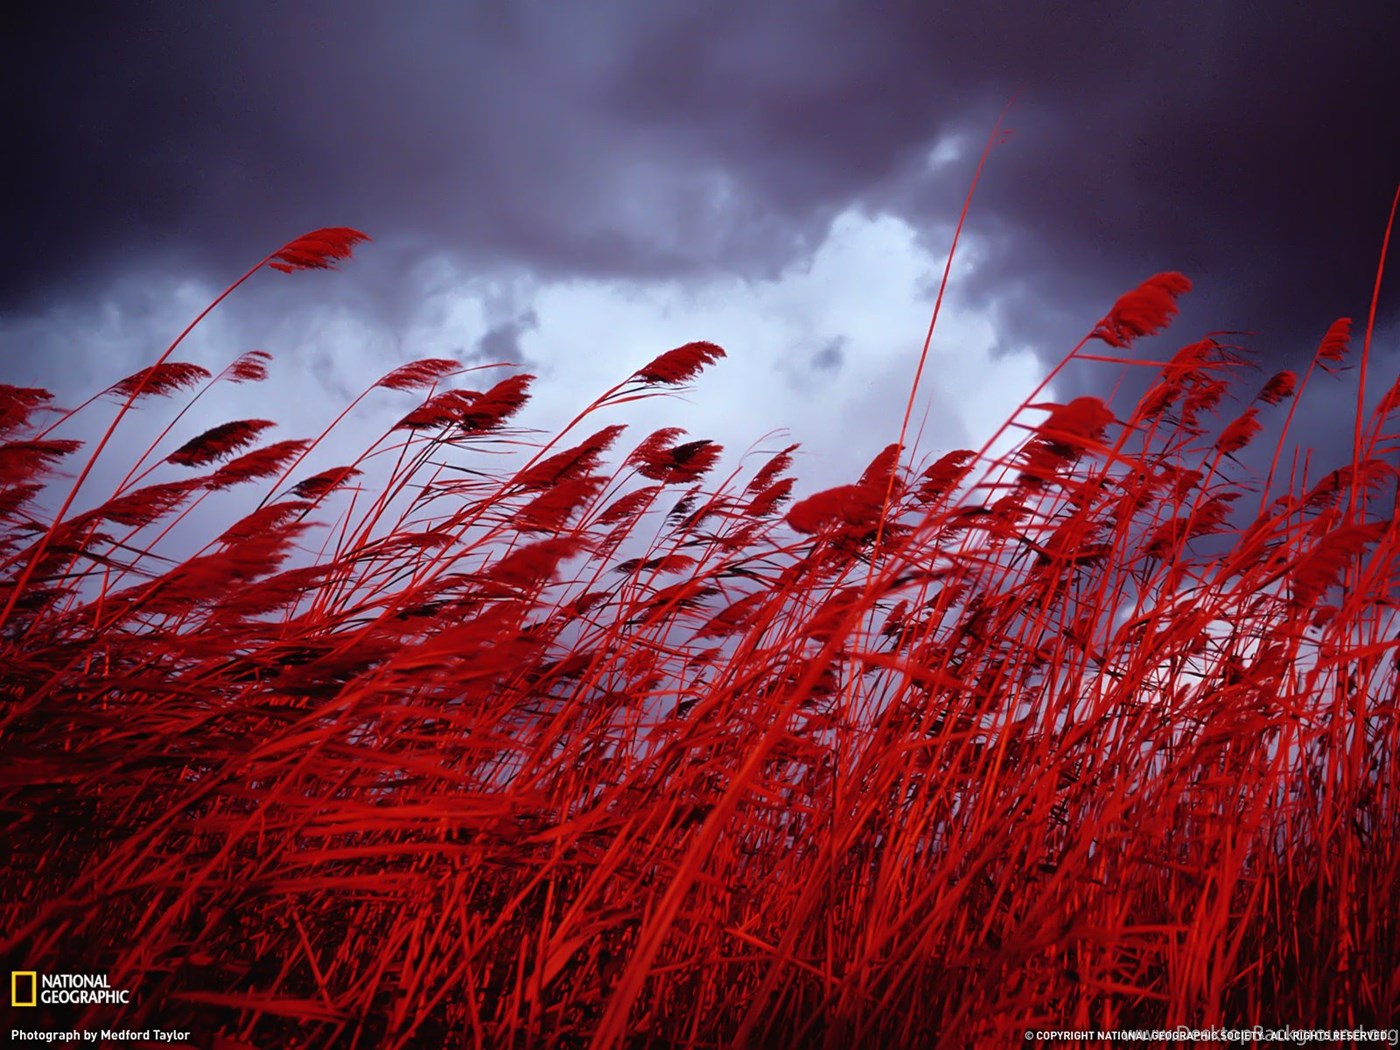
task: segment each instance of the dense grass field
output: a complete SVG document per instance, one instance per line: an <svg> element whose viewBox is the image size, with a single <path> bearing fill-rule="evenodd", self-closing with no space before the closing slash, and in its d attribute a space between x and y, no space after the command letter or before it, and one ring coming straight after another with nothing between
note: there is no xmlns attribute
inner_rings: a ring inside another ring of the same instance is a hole
<svg viewBox="0 0 1400 1050"><path fill-rule="evenodd" d="M350 463L312 473L302 465L321 439L263 441L268 420L207 418L198 399L212 385L263 382L277 362L251 351L215 375L170 351L70 413L40 390L0 385L0 803L5 819L0 935L6 968L107 974L132 1005L35 1008L25 1023L188 1029L195 1047L947 1047L1028 1045L1025 1029L1377 1025L1400 1013L1399 532L1400 381L1357 418L1350 460L1328 465L1286 452L1316 383L1367 383L1372 325L1332 324L1307 368L1270 374L1224 336L1194 338L1165 360L1145 360L1133 343L1168 326L1191 282L1166 272L1125 293L1064 361L1144 380L1142 396L1026 402L986 449L921 450L894 433L859 478L800 498L790 449L774 449L724 476L720 446L673 429L631 435L626 406L698 383L725 351L704 341L667 350L602 394L548 442L523 429L532 377L431 359L395 367L366 393L402 402L402 420ZM324 268L348 257L364 235L339 227L300 237L250 270ZM122 437L131 415L185 403L157 443L134 454ZM227 489L243 508L173 557L171 538L207 521ZM123 456L117 488L95 497L93 466ZM76 418L99 418L101 439L81 446L63 435Z"/></svg>

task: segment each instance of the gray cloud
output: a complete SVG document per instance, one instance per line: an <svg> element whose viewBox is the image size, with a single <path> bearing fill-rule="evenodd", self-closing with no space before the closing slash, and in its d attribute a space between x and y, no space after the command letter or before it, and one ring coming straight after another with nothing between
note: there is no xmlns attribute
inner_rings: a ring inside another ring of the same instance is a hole
<svg viewBox="0 0 1400 1050"><path fill-rule="evenodd" d="M354 224L377 237L340 292L398 319L421 292L415 262L443 253L467 269L517 267L537 278L612 277L625 280L771 274L813 249L834 215L854 204L892 212L931 232L955 215L983 137L1006 97L1019 90L1010 143L996 152L971 216L984 256L964 290L995 317L1002 343L1052 355L1071 343L1116 295L1158 269L1183 269L1199 283L1180 330L1251 327L1262 350L1280 360L1302 353L1337 314L1364 315L1389 197L1400 175L1400 98L1390 74L1400 12L1392 3L917 5L722 3L564 5L493 3L191 5L149 1L102 9L57 4L33 6L6 37L3 70L19 186L7 200L0 305L11 316L86 295L139 268L227 279L290 237L319 225ZM929 150L951 139L962 144L960 160L928 174Z"/></svg>
<svg viewBox="0 0 1400 1050"><path fill-rule="evenodd" d="M811 367L818 372L833 374L839 372L844 362L846 339L838 337L829 341L814 354L811 359Z"/></svg>
<svg viewBox="0 0 1400 1050"><path fill-rule="evenodd" d="M488 329L478 341L469 359L481 363L514 362L523 365L528 363L520 345L520 339L524 333L538 327L538 316L532 308L515 318L501 322Z"/></svg>

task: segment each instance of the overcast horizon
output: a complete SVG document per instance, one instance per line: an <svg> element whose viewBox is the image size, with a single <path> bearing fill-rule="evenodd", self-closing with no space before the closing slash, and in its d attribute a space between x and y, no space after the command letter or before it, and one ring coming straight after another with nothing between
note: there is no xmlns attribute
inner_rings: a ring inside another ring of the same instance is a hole
<svg viewBox="0 0 1400 1050"><path fill-rule="evenodd" d="M5 211L9 251L0 267L0 346L7 382L49 387L68 405L150 362L212 296L268 252L314 227L349 224L373 236L337 274L260 274L216 312L178 356L216 369L250 348L273 353L273 380L236 404L281 423L278 437L312 436L363 388L404 360L442 355L477 364L509 359L540 375L530 425L564 418L664 349L703 338L729 352L682 403L624 413L636 439L664 419L739 451L783 427L808 450L799 476L844 480L896 435L958 211L998 112L1016 97L973 204L924 383L925 453L978 443L1123 293L1154 272L1179 269L1196 283L1166 341L1170 349L1215 329L1247 329L1264 371L1304 362L1334 317L1351 316L1362 331L1400 158L1400 83L1386 68L1400 31L1400 7L1387 3L1132 6L900 5L880 8L825 2L798 9L779 4L327 4L217 6L140 3L96 13L60 3L26 11L4 41L18 188ZM1394 265L1381 299L1372 383L1383 391L1399 362ZM389 394L366 407L372 421L393 422L407 403ZM1335 412L1319 412L1315 443L1336 441ZM1342 387L1313 395L1345 407Z"/></svg>

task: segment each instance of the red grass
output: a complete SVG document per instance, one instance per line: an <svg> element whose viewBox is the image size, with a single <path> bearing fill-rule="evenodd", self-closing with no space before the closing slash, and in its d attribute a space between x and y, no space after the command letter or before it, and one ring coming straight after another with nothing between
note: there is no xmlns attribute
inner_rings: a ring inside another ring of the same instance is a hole
<svg viewBox="0 0 1400 1050"><path fill-rule="evenodd" d="M1307 461L1280 470L1283 435L1312 378L1280 373L1242 410L1240 352L1207 338L1175 355L1137 405L1028 403L1006 423L1028 437L1005 457L959 449L933 458L891 443L856 481L792 501L791 447L715 483L721 447L666 427L609 460L624 431L611 421L572 447L533 446L506 425L526 406L530 376L509 376L484 392L448 387L459 366L436 358L398 367L371 387L424 399L357 461L282 485L317 442L294 439L247 450L268 422L245 419L145 453L162 477L66 516L109 432L72 482L55 473L78 447L46 433L47 393L0 386L0 665L5 667L0 803L7 817L0 939L15 968L103 974L133 993L131 1006L39 1007L34 1023L189 1029L199 1047L1025 1046L1024 1029L1379 1025L1400 1008L1400 716L1395 598L1400 572L1391 405L1371 415L1355 461L1325 475ZM1122 297L1092 334L1119 349L1166 326L1189 282L1167 273ZM212 491L266 483L263 505L212 531L203 550L173 563L160 553L167 529ZM569 425L692 380L724 351L694 342L662 355L592 403ZM254 351L217 376L167 359L107 389L126 398L267 376L268 356ZM331 265L363 235L333 229L293 242L264 261L284 271ZM1226 459L1268 432L1279 448L1263 483ZM1316 354L1319 368L1342 359L1348 328L1339 321Z"/></svg>

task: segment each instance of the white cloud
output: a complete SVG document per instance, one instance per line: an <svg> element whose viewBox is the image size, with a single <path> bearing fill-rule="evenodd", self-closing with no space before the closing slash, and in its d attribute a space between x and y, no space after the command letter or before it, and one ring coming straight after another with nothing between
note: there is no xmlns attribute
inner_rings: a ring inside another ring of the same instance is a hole
<svg viewBox="0 0 1400 1050"><path fill-rule="evenodd" d="M538 285L531 301L537 324L522 336L522 350L543 368L532 418L547 427L565 419L594 396L668 348L701 338L724 346L730 356L702 377L684 405L672 400L628 407L624 418L641 437L647 428L674 423L740 451L772 430L786 428L807 452L801 473L812 484L850 480L881 447L896 439L932 306L928 292L943 264L918 246L915 230L897 218L849 211L838 217L812 258L771 280L639 283L576 281ZM919 449L928 454L982 442L1033 387L1042 369L1029 352L994 357L995 334L987 320L959 310L955 290L940 319L911 426L911 440L927 408L928 420ZM459 294L466 303L478 294L467 281ZM833 368L831 348L839 348L839 363ZM435 308L440 316L466 313Z"/></svg>
<svg viewBox="0 0 1400 1050"><path fill-rule="evenodd" d="M539 373L534 399L518 422L551 435L587 403L660 353L694 339L723 345L729 356L702 376L689 394L611 408L593 424L629 423L625 450L657 426L676 425L727 446L730 468L751 444L770 449L793 440L804 446L797 468L801 492L853 480L878 450L897 438L944 261L922 248L915 229L896 217L850 210L837 217L812 255L771 279L634 282L582 280L542 282L519 271L467 275L442 259L425 259L410 276L421 294L396 331L334 276L301 284L269 275L240 290L207 319L175 356L218 371L245 350L261 348L273 353L272 378L266 384L212 390L167 440L167 451L207 427L236 418L262 417L281 424L268 438L315 437L359 393L400 362L430 356L470 359L487 333L508 330L527 369ZM151 361L215 293L178 279L150 277L112 289L89 307L4 324L8 337L22 336L50 355L30 381L49 379L68 405ZM908 438L925 459L959 447L978 447L1034 387L1044 370L1029 351L993 354L998 341L989 319L961 307L957 282L976 264L977 241L966 238L934 339ZM412 395L375 390L299 470L297 477L353 460L416 403ZM102 499L170 416L149 401L108 452L81 504ZM90 436L112 417L104 411L80 429ZM465 377L469 386L492 382L505 372Z"/></svg>

